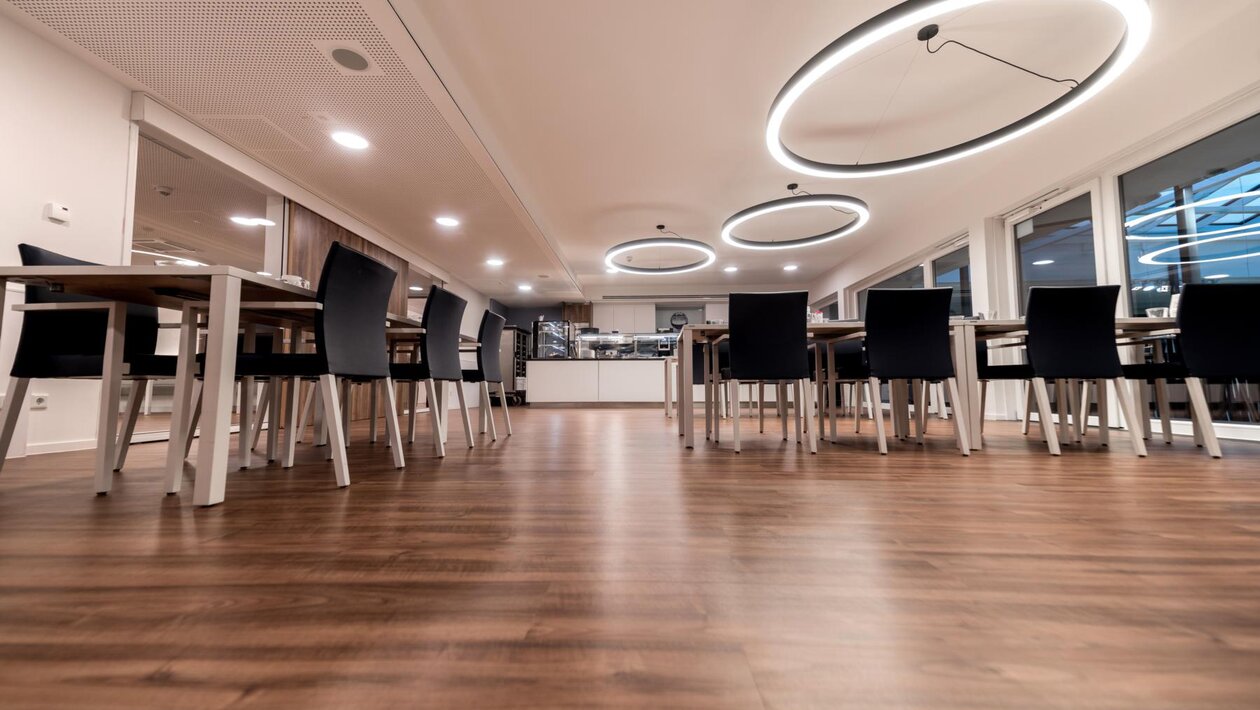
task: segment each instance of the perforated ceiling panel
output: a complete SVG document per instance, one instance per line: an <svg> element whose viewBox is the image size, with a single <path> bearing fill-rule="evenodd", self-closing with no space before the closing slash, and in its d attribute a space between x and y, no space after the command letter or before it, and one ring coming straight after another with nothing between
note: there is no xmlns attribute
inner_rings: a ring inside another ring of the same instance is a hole
<svg viewBox="0 0 1260 710"><path fill-rule="evenodd" d="M414 46L393 47L361 3L344 1L244 2L65 0L14 0L11 4L134 80L142 89L189 116L216 135L323 196L475 286L492 294L516 285L499 283L503 276L484 273L484 260L491 251L505 252L518 272L565 278L555 257L545 252L430 99L397 51L417 52ZM358 75L334 64L327 53L328 46L352 46L366 55L373 69ZM340 128L358 133L372 142L371 150L350 152L330 142L329 133ZM434 227L434 216L456 211L465 224L456 252L450 234Z"/></svg>

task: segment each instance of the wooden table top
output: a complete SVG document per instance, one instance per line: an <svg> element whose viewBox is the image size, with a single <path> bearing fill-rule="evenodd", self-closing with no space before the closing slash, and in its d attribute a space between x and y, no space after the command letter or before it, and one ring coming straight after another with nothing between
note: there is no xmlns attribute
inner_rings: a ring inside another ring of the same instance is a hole
<svg viewBox="0 0 1260 710"><path fill-rule="evenodd" d="M178 310L188 301L204 301L210 298L212 276L233 276L242 281L241 301L313 301L317 295L314 290L299 287L237 267L223 266L0 266L0 279L18 283L58 287L67 293L90 296Z"/></svg>
<svg viewBox="0 0 1260 710"><path fill-rule="evenodd" d="M1026 330L1025 319L998 319L992 320L951 318L950 326L974 325L978 336L991 337L1011 336ZM1116 319L1117 330L1129 333L1152 333L1164 331L1176 332L1176 320L1171 318L1125 317ZM852 335L866 331L864 321L853 320L851 321L837 321L807 324L807 332L812 336L819 337ZM711 337L728 333L730 328L728 324L687 324L684 329L705 337Z"/></svg>

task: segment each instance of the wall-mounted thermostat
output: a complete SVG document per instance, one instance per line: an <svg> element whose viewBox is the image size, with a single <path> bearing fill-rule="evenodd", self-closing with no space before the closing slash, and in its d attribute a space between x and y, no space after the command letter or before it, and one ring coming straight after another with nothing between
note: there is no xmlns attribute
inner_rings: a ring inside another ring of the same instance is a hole
<svg viewBox="0 0 1260 710"><path fill-rule="evenodd" d="M45 205L43 215L46 220L56 223L63 224L69 224L71 217L71 210L69 206L60 203L50 202Z"/></svg>

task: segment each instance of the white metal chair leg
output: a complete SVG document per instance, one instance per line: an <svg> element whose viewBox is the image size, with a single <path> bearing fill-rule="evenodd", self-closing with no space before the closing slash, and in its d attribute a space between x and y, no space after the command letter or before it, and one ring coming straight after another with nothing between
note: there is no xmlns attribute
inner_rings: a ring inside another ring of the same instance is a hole
<svg viewBox="0 0 1260 710"><path fill-rule="evenodd" d="M924 441L924 432L926 425L925 417L926 409L926 399L928 395L928 389L931 385L915 378L910 383L914 401L914 412L915 440L918 445L923 445Z"/></svg>
<svg viewBox="0 0 1260 710"><path fill-rule="evenodd" d="M369 443L377 443L378 437L379 397L378 392L381 380L375 380L368 383L369 391Z"/></svg>
<svg viewBox="0 0 1260 710"><path fill-rule="evenodd" d="M788 441L788 429L787 418L789 414L787 403L787 386L782 383L776 383L776 401L778 408L781 424L782 441Z"/></svg>
<svg viewBox="0 0 1260 710"><path fill-rule="evenodd" d="M966 417L957 415L960 400L958 383L956 378L948 378L947 383L949 398L956 415L951 417L953 421L958 445L963 456L969 456L971 448L968 429L967 428Z"/></svg>
<svg viewBox="0 0 1260 710"><path fill-rule="evenodd" d="M306 428L310 423L314 408L313 405L318 396L318 385L308 385L299 379L300 386L307 390L303 400L295 438L296 443L302 442L304 437Z"/></svg>
<svg viewBox="0 0 1260 710"><path fill-rule="evenodd" d="M756 386L758 391L757 396L757 400L759 432L764 434L765 422L764 400L765 390L765 382L758 382Z"/></svg>
<svg viewBox="0 0 1260 710"><path fill-rule="evenodd" d="M30 381L30 378L10 378L2 415L3 419L0 425L0 471L2 469L13 439L19 417L24 408Z"/></svg>
<svg viewBox="0 0 1260 710"><path fill-rule="evenodd" d="M97 429L94 483L96 494L107 494L112 486L113 472L116 461L116 449L123 368L124 337L126 320L126 305L115 301L108 308L107 323L101 383L101 395Z"/></svg>
<svg viewBox="0 0 1260 710"><path fill-rule="evenodd" d="M414 443L416 435L416 423L418 404L418 400L419 382L410 382L408 392L408 443ZM432 400L428 400L430 407L432 406Z"/></svg>
<svg viewBox="0 0 1260 710"><path fill-rule="evenodd" d="M988 381L982 381L979 383L980 395L980 430L977 435L982 436L984 431L986 418L987 395ZM942 399L941 409L944 409L944 403Z"/></svg>
<svg viewBox="0 0 1260 710"><path fill-rule="evenodd" d="M350 437L350 430L353 408L353 396L354 390L349 379L342 378L341 383L341 409L340 413L343 435L343 440L348 444Z"/></svg>
<svg viewBox="0 0 1260 710"><path fill-rule="evenodd" d="M803 415L804 436L811 454L817 454L819 437L811 429L814 425L814 418L811 414L815 405L814 399L815 391L811 386L809 379L803 379L801 383L801 391L804 402ZM818 430L822 430L821 416L818 418Z"/></svg>
<svg viewBox="0 0 1260 710"><path fill-rule="evenodd" d="M327 424L329 439L329 447L327 456L333 460L335 477L338 487L350 486L346 441L344 437L345 431L342 420L342 404L339 400L336 377L330 374L320 375L319 381Z"/></svg>
<svg viewBox="0 0 1260 710"><path fill-rule="evenodd" d="M445 456L445 449L441 434L441 416L439 410L440 408L437 399L436 388L436 384L434 380L430 379L424 381L432 429L435 453L440 458Z"/></svg>
<svg viewBox="0 0 1260 710"><path fill-rule="evenodd" d="M283 378L273 377L271 384L269 411L267 425L267 460L269 464L277 461L281 434L280 425L283 418L282 408L283 404Z"/></svg>
<svg viewBox="0 0 1260 710"><path fill-rule="evenodd" d="M468 448L471 449L475 447L475 439L472 430L470 415L462 382L454 382L453 385L456 391L461 415L462 422Z"/></svg>
<svg viewBox="0 0 1260 710"><path fill-rule="evenodd" d="M1095 398L1097 403L1098 413L1098 429L1100 442L1100 446L1109 447L1110 425L1108 393L1106 384L1106 380L1097 380L1095 383Z"/></svg>
<svg viewBox="0 0 1260 710"><path fill-rule="evenodd" d="M497 441L497 430L494 419L489 387L489 383L484 381L480 383L480 388L483 405L483 411L484 415L482 419L483 424L482 433L488 428L492 441Z"/></svg>
<svg viewBox="0 0 1260 710"><path fill-rule="evenodd" d="M289 378L284 414L285 420L284 432L285 436L285 445L281 462L282 468L291 468L294 464L296 444L301 435L301 411L299 405L302 386L302 380L298 378Z"/></svg>
<svg viewBox="0 0 1260 710"><path fill-rule="evenodd" d="M502 407L505 423L506 433L507 437L512 435L512 429L510 419L509 409L505 386L503 382L498 383L498 389L501 409Z"/></svg>
<svg viewBox="0 0 1260 710"><path fill-rule="evenodd" d="M1031 413L1033 409L1033 403L1034 393L1031 383L1025 383L1025 399L1021 430L1022 435L1028 435L1031 423Z"/></svg>
<svg viewBox="0 0 1260 710"><path fill-rule="evenodd" d="M393 380L387 377L381 381L384 394L383 401L385 409L384 414L387 437L395 468L400 469L404 468L405 464L401 433L398 417L396 395L396 390Z"/></svg>
<svg viewBox="0 0 1260 710"><path fill-rule="evenodd" d="M1173 436L1171 428L1171 419L1167 386L1167 382L1162 379L1155 380L1155 396L1157 408L1161 426L1161 432L1164 443L1169 445L1173 443Z"/></svg>
<svg viewBox="0 0 1260 710"><path fill-rule="evenodd" d="M792 390L792 415L796 443L800 444L802 441L802 419L809 416L801 405L801 391L802 387L800 379L793 383Z"/></svg>
<svg viewBox="0 0 1260 710"><path fill-rule="evenodd" d="M1207 401L1202 380L1198 378L1186 378L1186 384L1197 429L1210 456L1214 458L1221 458L1222 454L1215 431Z"/></svg>
<svg viewBox="0 0 1260 710"><path fill-rule="evenodd" d="M1147 453L1144 441L1142 422L1138 415L1138 408L1132 398L1129 397L1124 378L1116 378L1114 382L1120 406L1130 431L1136 455L1140 457L1145 457ZM1144 418L1149 422L1149 415Z"/></svg>
<svg viewBox="0 0 1260 710"><path fill-rule="evenodd" d="M874 404L879 401L879 392L880 384L878 378L872 377L868 379L869 398L872 404L872 414L875 422L877 442L878 448L881 455L886 455L888 451L884 423L881 408Z"/></svg>
<svg viewBox="0 0 1260 710"><path fill-rule="evenodd" d="M261 413L255 408L257 391L253 377L246 377L241 379L238 388L239 393L238 416L238 466L242 469L249 468L252 462L252 450L257 441L255 422L255 417L261 417Z"/></svg>
<svg viewBox="0 0 1260 710"><path fill-rule="evenodd" d="M243 433L248 432L249 452L256 450L259 442L264 421L270 418L271 395L273 384L269 377L264 383L261 389L261 394L251 388L250 389L254 396L242 402L240 420L241 424L239 431ZM246 452L242 451L242 467L248 467L250 460ZM246 424L247 412L250 412L248 425Z"/></svg>
<svg viewBox="0 0 1260 710"><path fill-rule="evenodd" d="M202 409L202 397L204 384L200 379L194 383L191 401L192 401L188 418L188 425L185 433L183 458L187 458L189 454L193 440L196 434Z"/></svg>
<svg viewBox="0 0 1260 710"><path fill-rule="evenodd" d="M1044 378L1034 378L1031 382L1039 415L1039 424L1051 455L1056 456L1062 455L1051 409L1046 381Z"/></svg>
<svg viewBox="0 0 1260 710"><path fill-rule="evenodd" d="M149 382L146 378L133 381L131 392L129 396L124 421L123 430L119 436L116 445L116 459L113 470L117 472L123 469L138 417L140 413L149 388Z"/></svg>
<svg viewBox="0 0 1260 710"><path fill-rule="evenodd" d="M733 448L735 453L741 453L740 424L740 416L735 416L732 421L732 426ZM737 393L739 386L739 381L732 379L727 382L728 388Z"/></svg>

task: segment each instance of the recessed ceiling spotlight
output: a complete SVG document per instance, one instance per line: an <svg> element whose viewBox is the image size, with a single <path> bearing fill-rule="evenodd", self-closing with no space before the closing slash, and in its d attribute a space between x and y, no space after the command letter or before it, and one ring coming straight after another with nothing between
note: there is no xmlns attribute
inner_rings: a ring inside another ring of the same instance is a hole
<svg viewBox="0 0 1260 710"><path fill-rule="evenodd" d="M726 266L723 270L728 273L734 273L738 271L738 267L736 266Z"/></svg>
<svg viewBox="0 0 1260 710"><path fill-rule="evenodd" d="M790 264L782 266L785 272L790 272L795 271L799 268L797 264Z"/></svg>
<svg viewBox="0 0 1260 710"><path fill-rule="evenodd" d="M446 227L454 227L459 226L460 222L458 219L448 216L440 216L435 219L436 224Z"/></svg>
<svg viewBox="0 0 1260 710"><path fill-rule="evenodd" d="M275 226L275 222L271 220L264 218L237 216L233 216L229 219L236 224L244 226Z"/></svg>
<svg viewBox="0 0 1260 710"><path fill-rule="evenodd" d="M532 286L528 284L518 284L518 290L524 292L532 291Z"/></svg>
<svg viewBox="0 0 1260 710"><path fill-rule="evenodd" d="M362 150L368 148L370 144L365 138L355 133L344 131L331 132L331 138L336 142L344 147L356 150Z"/></svg>
<svg viewBox="0 0 1260 710"><path fill-rule="evenodd" d="M1043 259L1032 262L1032 265L1038 265L1036 266L1053 264L1056 262L1052 259Z"/></svg>
<svg viewBox="0 0 1260 710"><path fill-rule="evenodd" d="M414 286L409 286L409 290L413 292L419 292L423 291L423 287L417 286L412 285Z"/></svg>
<svg viewBox="0 0 1260 710"><path fill-rule="evenodd" d="M880 41L919 27L919 40L926 42L934 38L939 28L929 23L936 18L993 0L908 0L860 24L831 43L802 66L788 81L775 98L770 109L764 136L766 147L778 163L799 173L828 178L857 178L897 174L938 165L979 153L1017 138L1051 122L1078 107L1103 90L1127 69L1142 51L1151 34L1151 11L1146 0L1097 0L1120 12L1126 29L1118 45L1095 71L1051 103L1003 127L949 147L915 156L882 162L835 164L808 159L787 148L782 139L783 126L793 107L809 89L835 70Z"/></svg>
<svg viewBox="0 0 1260 710"><path fill-rule="evenodd" d="M503 266L505 262L503 259L495 258L490 258L485 262L488 266L497 267Z"/></svg>

